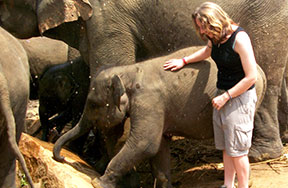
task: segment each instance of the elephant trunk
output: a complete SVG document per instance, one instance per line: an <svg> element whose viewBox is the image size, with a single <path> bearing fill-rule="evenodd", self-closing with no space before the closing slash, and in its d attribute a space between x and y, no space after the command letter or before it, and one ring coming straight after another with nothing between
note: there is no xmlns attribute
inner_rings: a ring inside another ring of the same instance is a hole
<svg viewBox="0 0 288 188"><path fill-rule="evenodd" d="M56 142L53 148L53 157L56 161L63 162L64 162L64 157L62 156L60 156L60 152L63 145L64 145L68 142L74 140L88 132L91 128L91 124L90 123L85 121L81 118L78 124L73 128L59 138Z"/></svg>
<svg viewBox="0 0 288 188"><path fill-rule="evenodd" d="M21 153L17 144L16 137L16 126L14 116L11 108L10 101L9 92L6 79L2 77L4 75L1 75L2 79L1 77L2 82L0 85L1 86L0 91L0 104L1 111L7 126L8 142L10 145L12 150L16 156L22 167L26 177L31 187L32 188L34 188L33 182L28 170L23 156Z"/></svg>

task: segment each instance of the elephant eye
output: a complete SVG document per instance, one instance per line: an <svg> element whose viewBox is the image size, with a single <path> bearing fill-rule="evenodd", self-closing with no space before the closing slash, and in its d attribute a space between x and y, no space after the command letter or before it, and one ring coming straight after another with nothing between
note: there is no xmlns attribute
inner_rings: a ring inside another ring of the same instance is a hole
<svg viewBox="0 0 288 188"><path fill-rule="evenodd" d="M90 108L96 108L96 104L94 103L90 103Z"/></svg>
<svg viewBox="0 0 288 188"><path fill-rule="evenodd" d="M95 109L96 108L104 108L109 107L109 103L105 102L107 101L101 100L96 100L94 101L89 101L91 108Z"/></svg>
<svg viewBox="0 0 288 188"><path fill-rule="evenodd" d="M91 108L96 108L100 106L102 104L100 104L96 101L99 101L94 99L96 98L92 99L90 98L87 103L88 104L89 104Z"/></svg>

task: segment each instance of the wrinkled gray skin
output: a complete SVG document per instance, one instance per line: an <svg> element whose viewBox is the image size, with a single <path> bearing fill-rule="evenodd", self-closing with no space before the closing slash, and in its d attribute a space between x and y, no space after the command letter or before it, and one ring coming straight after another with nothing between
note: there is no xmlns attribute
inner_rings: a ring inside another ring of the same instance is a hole
<svg viewBox="0 0 288 188"><path fill-rule="evenodd" d="M30 84L30 100L34 100L39 99L38 96L39 83L38 80L44 71L46 69L52 66L63 63L74 58L79 57L79 52L76 50L70 47L65 43L61 41L52 39L45 37L34 37L27 39L19 40L25 49L28 56L31 77Z"/></svg>
<svg viewBox="0 0 288 188"><path fill-rule="evenodd" d="M288 99L288 61L286 65L286 70L284 74L282 85L280 103L278 107L279 119L280 130L282 142L284 143L288 143L288 101L287 103Z"/></svg>
<svg viewBox="0 0 288 188"><path fill-rule="evenodd" d="M161 55L187 46L203 44L196 34L192 25L191 14L203 1L197 0L148 0L144 1L130 0L107 1L93 0L72 1L64 0L0 0L0 24L17 37L24 38L42 35L62 40L71 46L79 49L84 60L89 64L92 78L94 77L99 67L106 64L117 65L132 64L139 60ZM235 21L240 23L251 37L257 61L267 76L267 92L262 104L255 117L255 124L253 144L249 154L251 162L278 157L282 154L282 143L280 138L279 129L278 113L277 109L287 57L287 52L288 34L288 26L286 22L288 18L288 0L256 0L252 2L245 0L212 0L220 5ZM93 116L89 117L91 104L87 99L83 114L90 124L93 120ZM288 102L280 100L286 104Z"/></svg>
<svg viewBox="0 0 288 188"><path fill-rule="evenodd" d="M42 140L47 141L49 132L51 128L56 127L57 132L60 134L62 130L67 123L71 122L73 128L77 124L82 114L89 88L90 80L90 73L89 68L82 58L78 58L73 61L69 61L65 63L58 65L53 66L46 70L42 75L39 80L39 115L43 133Z"/></svg>
<svg viewBox="0 0 288 188"><path fill-rule="evenodd" d="M172 135L183 136L189 138L200 139L213 138L212 113L212 106L211 101L216 92L217 68L215 63L210 59L201 63L189 64L177 72L163 71L163 62L173 58L186 56L200 48L191 47L181 50L170 55L127 66L121 66L105 69L98 74L91 82L92 92L88 94L90 112L89 117L93 116L93 124L105 131L116 126L121 125L126 118L130 116L131 124L130 132L122 149L112 159L106 169L105 174L98 179L92 181L94 187L99 188L115 188L118 180L137 164L145 159L149 159L151 165L152 173L157 183L156 187L172 187L170 175L170 147L169 142ZM69 139L82 134L81 131L86 130L85 117L82 117L80 123L73 129L58 139L54 148L54 157L59 159L60 147ZM258 67L258 79L256 85L258 99L257 108L262 101L266 88L266 77L262 70Z"/></svg>
<svg viewBox="0 0 288 188"><path fill-rule="evenodd" d="M26 112L29 94L29 72L28 59L25 51L20 43L11 35L2 28L0 28L0 105L0 168L0 188L16 188L15 180L16 176L16 159L18 159L23 168L23 169L28 180L33 188L32 181L30 176L23 157L18 147L18 143L25 124Z"/></svg>

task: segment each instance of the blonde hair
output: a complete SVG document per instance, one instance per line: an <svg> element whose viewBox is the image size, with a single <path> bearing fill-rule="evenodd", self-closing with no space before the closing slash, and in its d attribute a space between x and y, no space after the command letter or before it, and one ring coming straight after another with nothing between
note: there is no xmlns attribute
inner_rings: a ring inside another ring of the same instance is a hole
<svg viewBox="0 0 288 188"><path fill-rule="evenodd" d="M205 36L206 37L214 43L212 44L218 44L224 40L229 33L230 35L233 31L231 25L233 24L237 25L220 6L214 3L210 2L204 2L198 7L192 15L193 20L194 22L194 26L202 39L205 40ZM205 34L201 34L199 31L199 27L196 23L196 19L198 19L201 24L206 31L213 34L213 38L208 38Z"/></svg>

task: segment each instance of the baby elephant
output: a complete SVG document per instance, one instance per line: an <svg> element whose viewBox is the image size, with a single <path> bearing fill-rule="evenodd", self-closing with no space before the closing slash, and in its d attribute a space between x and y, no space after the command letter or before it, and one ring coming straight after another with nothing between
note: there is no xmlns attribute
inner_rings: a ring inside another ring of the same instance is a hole
<svg viewBox="0 0 288 188"><path fill-rule="evenodd" d="M97 188L114 188L119 180L134 166L145 159L149 159L153 175L156 180L156 187L172 187L170 176L170 158L169 143L171 135L183 136L188 138L203 139L213 137L212 118L212 109L211 100L215 96L216 86L217 69L215 63L210 59L201 63L189 64L182 69L176 72L167 71L163 70L163 65L166 60L186 56L196 51L200 47L192 47L175 52L170 55L149 60L144 62L131 65L108 68L99 72L96 78L92 80L91 91L87 97L88 103L92 106L87 106L86 111L89 117L83 117L77 125L65 135L58 140L54 148L54 158L59 157L59 144L65 143L69 138L85 129L87 118L97 126L104 130L111 128L121 123L125 118L129 116L131 121L131 126L130 133L123 147L112 159L108 165L103 176L96 178L92 181L93 186ZM262 99L267 85L265 76L258 66L258 80L256 84L258 96L258 106Z"/></svg>
<svg viewBox="0 0 288 188"><path fill-rule="evenodd" d="M57 131L60 134L62 130L67 123L72 122L72 126L75 126L78 122L82 113L88 93L90 81L89 74L90 76L89 68L81 58L77 58L77 59L73 61L69 61L63 64L53 66L44 72L39 81L39 115L43 133L41 139L47 141L48 139L49 130L55 126Z"/></svg>

